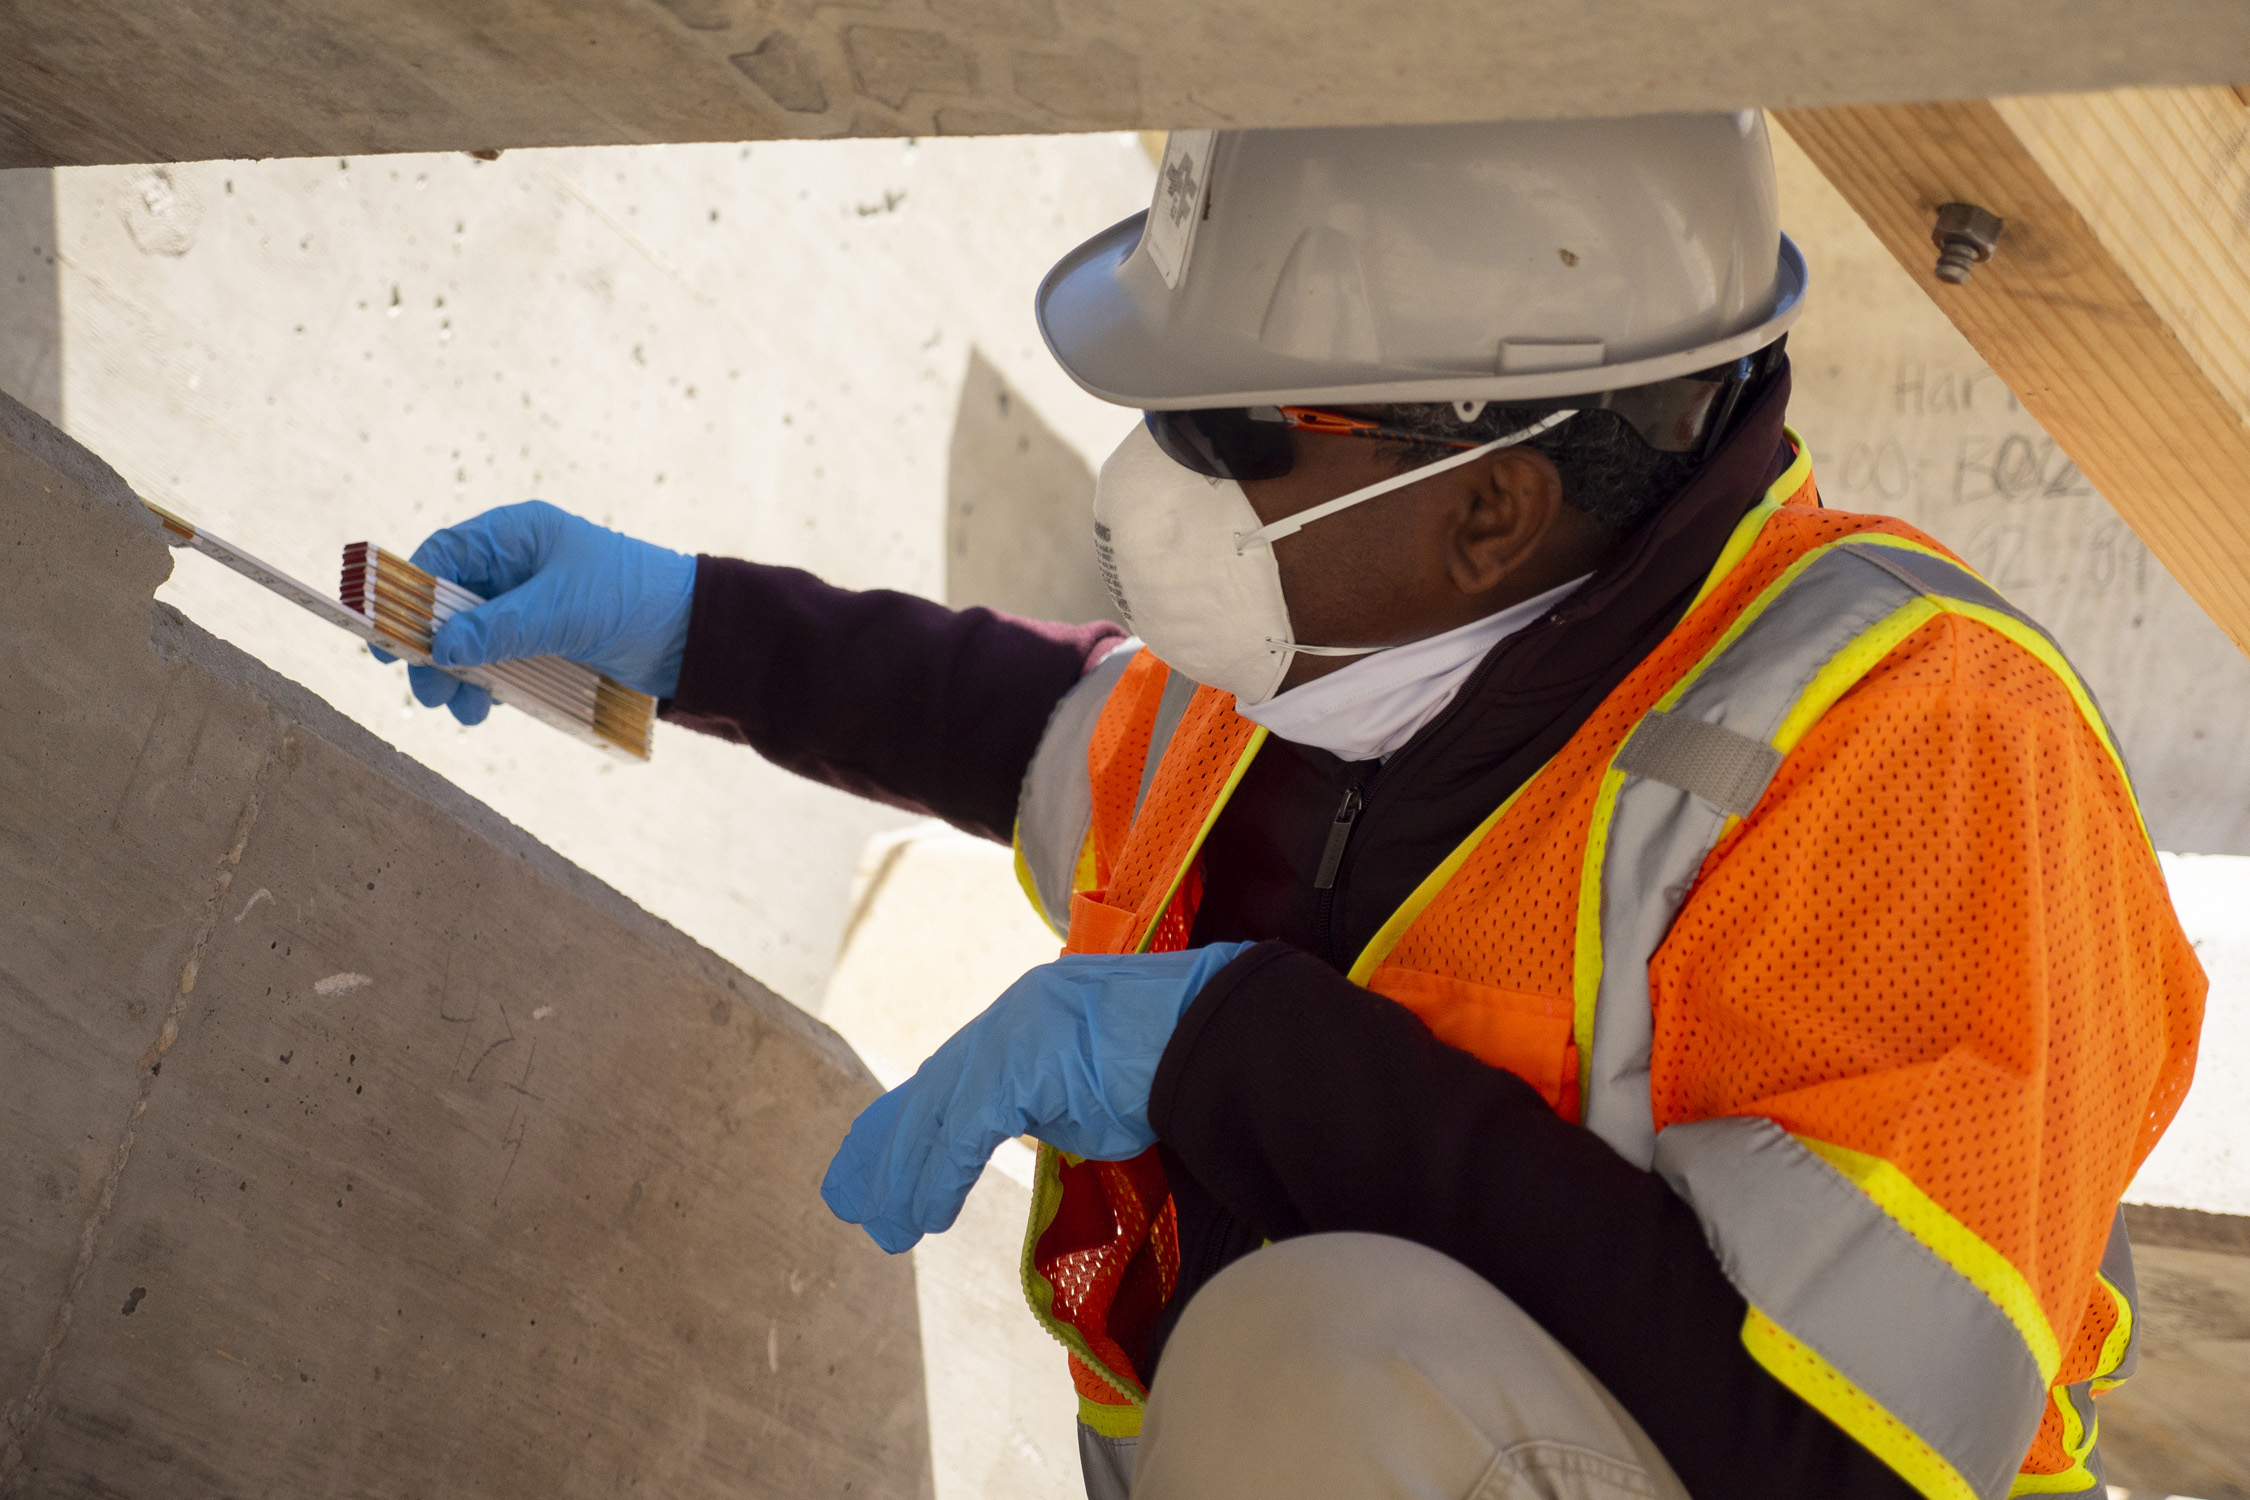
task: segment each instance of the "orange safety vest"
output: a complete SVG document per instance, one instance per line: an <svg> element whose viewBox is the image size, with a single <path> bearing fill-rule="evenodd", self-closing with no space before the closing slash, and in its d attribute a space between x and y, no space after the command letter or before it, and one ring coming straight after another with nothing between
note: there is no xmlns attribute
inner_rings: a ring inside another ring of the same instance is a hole
<svg viewBox="0 0 2250 1500"><path fill-rule="evenodd" d="M1801 440L1796 461L1737 528L1692 607L1550 761L1445 858L1371 940L1349 978L1413 1010L1440 1039L1517 1075L1640 1167L1660 1172L1695 1210L1724 1269L1751 1306L1741 1336L1761 1365L1932 1498L2094 1490L2095 1395L2131 1373L2134 1285L2118 1200L2186 1092L2204 980L2171 912L2116 746L2090 697L2054 643L1952 555L1900 520L1821 510ZM1112 655L1059 708L1032 766L1018 820L1018 874L1073 952L1167 951L1185 946L1201 893L1199 849L1266 736L1217 691L1187 683L1146 650ZM1110 1437L1136 1434L1146 1390L1129 1357L1178 1282L1177 1217L1155 1152L1111 1164L1042 1147L1021 1271L1032 1310L1065 1346L1085 1424ZM1924 676L1975 671L1957 764L1929 776L1883 758L1930 738L1921 720L1884 722ZM1880 873L1901 839L1954 866L1890 891ZM2010 882L2008 853L2030 839L2047 865L2041 891ZM1962 911L1984 926L1969 957L1954 951ZM1854 908L1854 881L1886 896ZM2027 779L2051 793L2026 814Z"/></svg>

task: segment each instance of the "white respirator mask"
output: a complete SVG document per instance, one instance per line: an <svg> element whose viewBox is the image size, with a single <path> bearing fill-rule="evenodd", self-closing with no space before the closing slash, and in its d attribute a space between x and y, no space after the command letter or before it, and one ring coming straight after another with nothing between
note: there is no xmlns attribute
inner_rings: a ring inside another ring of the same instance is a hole
<svg viewBox="0 0 2250 1500"><path fill-rule="evenodd" d="M1389 647L1307 644L1296 641L1272 544L1318 520L1537 436L1577 413L1559 410L1531 426L1262 526L1240 483L1201 475L1167 457L1145 426L1138 423L1100 468L1094 505L1095 550L1107 585L1125 623L1165 663L1196 682L1233 694L1239 707L1254 707L1274 698L1296 655L1363 656Z"/></svg>

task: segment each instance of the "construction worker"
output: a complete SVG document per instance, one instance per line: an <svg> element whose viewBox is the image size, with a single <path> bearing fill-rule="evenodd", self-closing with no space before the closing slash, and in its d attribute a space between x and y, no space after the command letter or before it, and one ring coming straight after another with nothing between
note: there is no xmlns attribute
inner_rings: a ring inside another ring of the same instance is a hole
<svg viewBox="0 0 2250 1500"><path fill-rule="evenodd" d="M1899 521L1822 509L1804 443L1787 429L1784 336L1806 293L1803 261L1780 230L1760 116L1174 135L1151 209L1067 256L1037 299L1050 349L1087 390L1146 413L1100 470L1096 544L1132 637L829 587L800 572L650 548L543 506L509 507L432 538L415 559L497 598L438 633L442 664L553 651L666 697L672 720L749 743L782 765L1015 844L1026 890L1068 943L857 1120L823 1184L829 1205L894 1252L950 1225L995 1147L1022 1132L1042 1141L1023 1275L1034 1311L1069 1350L1090 1496L1980 1496L2098 1491L2095 1396L2131 1372L2136 1322L2119 1198L2185 1093L2204 991L2101 714L2054 643L1944 548ZM477 717L473 692L425 670L417 690Z"/></svg>

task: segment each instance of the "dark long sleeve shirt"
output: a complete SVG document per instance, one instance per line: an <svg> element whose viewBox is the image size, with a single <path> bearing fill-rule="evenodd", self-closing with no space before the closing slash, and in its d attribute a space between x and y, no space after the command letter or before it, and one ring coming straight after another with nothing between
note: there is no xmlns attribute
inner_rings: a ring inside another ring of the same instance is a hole
<svg viewBox="0 0 2250 1500"><path fill-rule="evenodd" d="M1257 758L1209 836L1193 942L1257 941L1198 996L1165 1054L1151 1107L1181 1225L1180 1288L1140 1367L1156 1371L1171 1318L1209 1277L1268 1238L1351 1228L1427 1243L1476 1270L1533 1316L1617 1395L1696 1495L1905 1497L1912 1488L1754 1363L1740 1341L1745 1304L1723 1275L1693 1215L1663 1182L1547 1108L1527 1083L1436 1041L1415 1016L1342 977L1356 951L1447 852L1543 763L1678 620L1736 524L1785 463L1786 373L1772 383L1695 481L1634 534L1594 579L1543 620L1500 643L1443 713L1386 763L1354 763L1278 740ZM838 591L799 571L701 558L685 666L668 718L752 745L774 761L834 786L936 814L973 833L1008 840L1022 777L1055 702L1121 633L1114 625L1064 627L977 610L954 612L907 595ZM1316 892L1312 878L1339 799L1356 786L1365 803L1331 888Z"/></svg>

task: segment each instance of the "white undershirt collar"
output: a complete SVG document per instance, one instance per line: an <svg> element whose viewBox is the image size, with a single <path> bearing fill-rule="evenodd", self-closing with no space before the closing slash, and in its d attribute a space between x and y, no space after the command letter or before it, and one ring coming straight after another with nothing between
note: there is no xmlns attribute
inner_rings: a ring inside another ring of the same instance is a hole
<svg viewBox="0 0 2250 1500"><path fill-rule="evenodd" d="M1471 623L1419 641L1373 653L1256 706L1236 710L1284 740L1320 748L1351 762L1387 758L1440 713L1478 665L1500 641L1532 623L1592 576L1588 574Z"/></svg>

